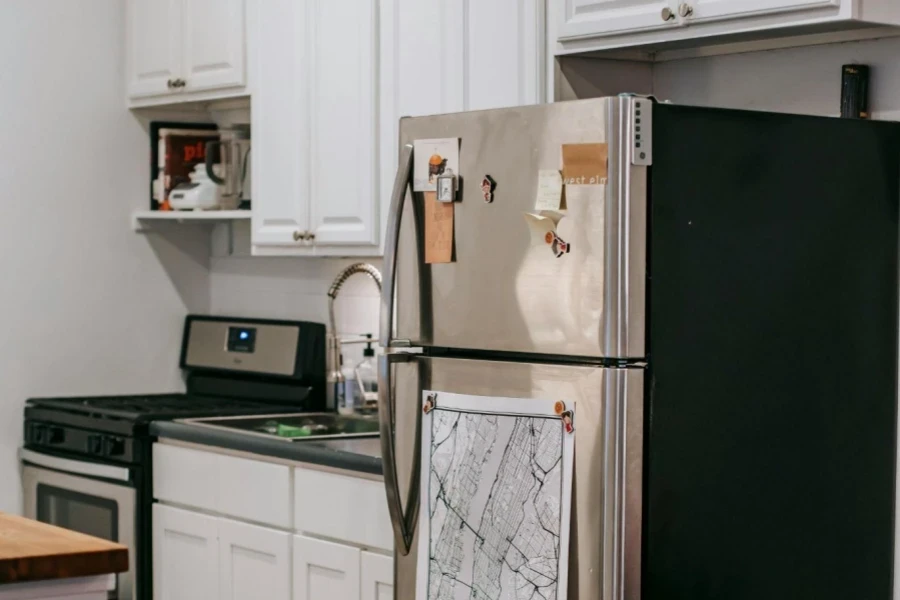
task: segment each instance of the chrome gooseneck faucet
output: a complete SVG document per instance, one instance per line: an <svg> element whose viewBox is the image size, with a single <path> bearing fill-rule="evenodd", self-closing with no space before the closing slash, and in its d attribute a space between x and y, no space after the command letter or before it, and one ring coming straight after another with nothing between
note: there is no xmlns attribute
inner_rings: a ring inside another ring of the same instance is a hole
<svg viewBox="0 0 900 600"><path fill-rule="evenodd" d="M338 273L328 291L329 330L327 340L328 359L330 360L330 369L327 376L327 391L329 406L333 407L335 395L335 386L343 382L344 378L341 372L341 351L342 343L346 343L351 341L344 342L338 335L334 310L334 303L344 283L352 276L356 274L364 274L370 277L376 284L380 294L382 283L382 277L380 271L372 265L367 263L354 263ZM351 342L363 343L368 340L362 338Z"/></svg>

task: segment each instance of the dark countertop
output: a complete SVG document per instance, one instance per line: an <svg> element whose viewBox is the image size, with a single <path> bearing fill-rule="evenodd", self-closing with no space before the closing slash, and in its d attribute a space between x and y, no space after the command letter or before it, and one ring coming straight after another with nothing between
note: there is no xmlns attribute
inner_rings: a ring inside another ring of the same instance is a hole
<svg viewBox="0 0 900 600"><path fill-rule="evenodd" d="M345 439L290 441L268 438L261 436L194 424L162 421L150 423L150 433L154 436L239 451L370 474L382 475L382 465L380 441L378 437Z"/></svg>

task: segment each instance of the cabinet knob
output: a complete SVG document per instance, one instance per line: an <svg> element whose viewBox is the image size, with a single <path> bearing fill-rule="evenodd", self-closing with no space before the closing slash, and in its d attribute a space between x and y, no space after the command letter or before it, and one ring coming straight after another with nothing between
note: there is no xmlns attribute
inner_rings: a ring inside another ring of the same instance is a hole
<svg viewBox="0 0 900 600"><path fill-rule="evenodd" d="M171 79L167 82L170 88L183 88L186 84L186 80L179 78Z"/></svg>
<svg viewBox="0 0 900 600"><path fill-rule="evenodd" d="M170 78L167 82L167 86L170 90L171 89L174 87L175 87L174 82L174 80Z"/></svg>
<svg viewBox="0 0 900 600"><path fill-rule="evenodd" d="M669 7L664 7L661 12L661 16L664 21L669 21L675 19L676 16L673 10Z"/></svg>
<svg viewBox="0 0 900 600"><path fill-rule="evenodd" d="M693 13L693 8L690 4L686 3L681 3L679 6L679 13L681 17L685 18L691 16Z"/></svg>
<svg viewBox="0 0 900 600"><path fill-rule="evenodd" d="M295 242L306 239L306 232L297 231L293 231L293 238Z"/></svg>
<svg viewBox="0 0 900 600"><path fill-rule="evenodd" d="M311 232L310 231L307 235L306 239L309 241L311 241L315 240L315 233Z"/></svg>

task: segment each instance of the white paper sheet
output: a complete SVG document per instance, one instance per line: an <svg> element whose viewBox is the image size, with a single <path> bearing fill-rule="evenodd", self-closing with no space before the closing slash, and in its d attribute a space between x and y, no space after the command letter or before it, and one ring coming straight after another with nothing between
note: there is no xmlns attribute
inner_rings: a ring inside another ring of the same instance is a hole
<svg viewBox="0 0 900 600"><path fill-rule="evenodd" d="M568 585L568 553L575 432L568 434L552 400L487 397L425 391L422 398L423 405L433 395L435 408L422 416L422 477L416 600L566 600ZM571 411L573 424L577 428L574 402L565 402L566 411Z"/></svg>

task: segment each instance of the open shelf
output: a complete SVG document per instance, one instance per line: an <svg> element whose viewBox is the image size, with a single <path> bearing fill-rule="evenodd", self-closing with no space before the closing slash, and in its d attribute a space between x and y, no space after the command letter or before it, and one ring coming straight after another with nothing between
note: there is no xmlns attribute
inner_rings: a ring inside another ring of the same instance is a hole
<svg viewBox="0 0 900 600"><path fill-rule="evenodd" d="M251 210L208 210L206 211L139 211L132 214L133 228L137 231L143 230L154 223L162 222L194 224L211 224L229 222L240 220L249 220L251 216Z"/></svg>

